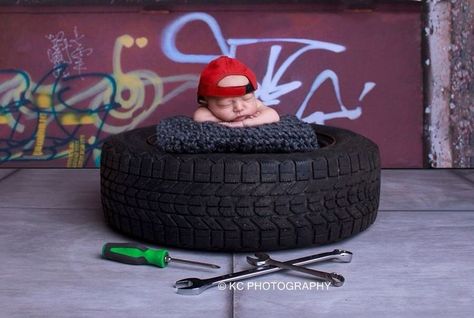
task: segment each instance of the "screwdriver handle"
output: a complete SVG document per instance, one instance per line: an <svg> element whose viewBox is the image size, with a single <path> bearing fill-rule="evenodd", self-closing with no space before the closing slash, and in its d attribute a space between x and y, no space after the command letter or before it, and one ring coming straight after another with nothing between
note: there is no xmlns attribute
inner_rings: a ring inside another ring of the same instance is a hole
<svg viewBox="0 0 474 318"><path fill-rule="evenodd" d="M106 243L102 249L102 256L107 259L127 264L136 265L154 265L161 268L167 267L168 251L164 249L152 249L140 244L132 243Z"/></svg>

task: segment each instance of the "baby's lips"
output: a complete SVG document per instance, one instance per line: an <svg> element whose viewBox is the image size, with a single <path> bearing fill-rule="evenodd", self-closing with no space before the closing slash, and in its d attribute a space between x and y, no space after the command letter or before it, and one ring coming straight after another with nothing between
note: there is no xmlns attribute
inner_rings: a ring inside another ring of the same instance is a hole
<svg viewBox="0 0 474 318"><path fill-rule="evenodd" d="M241 121L247 118L249 116L245 115L244 116L240 116L235 118L233 121Z"/></svg>

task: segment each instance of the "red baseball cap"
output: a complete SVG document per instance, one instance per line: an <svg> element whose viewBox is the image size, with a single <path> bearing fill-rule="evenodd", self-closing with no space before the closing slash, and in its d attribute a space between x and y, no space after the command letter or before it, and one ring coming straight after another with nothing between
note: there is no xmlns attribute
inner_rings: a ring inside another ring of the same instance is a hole
<svg viewBox="0 0 474 318"><path fill-rule="evenodd" d="M199 82L197 96L198 94L198 103L205 103L204 96L223 97L241 96L257 90L257 82L256 77L252 70L244 64L236 59L225 56L220 56L220 57L210 62L201 73ZM241 75L247 77L249 83L245 85L241 86L224 87L218 86L219 81L230 75Z"/></svg>

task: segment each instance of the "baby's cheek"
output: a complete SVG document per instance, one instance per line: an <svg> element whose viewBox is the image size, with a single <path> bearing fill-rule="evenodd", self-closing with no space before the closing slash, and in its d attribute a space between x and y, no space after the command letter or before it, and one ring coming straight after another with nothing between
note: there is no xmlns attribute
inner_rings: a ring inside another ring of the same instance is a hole
<svg viewBox="0 0 474 318"><path fill-rule="evenodd" d="M214 115L217 117L218 117L223 120L228 120L233 117L233 115L230 111L226 110L219 110L217 114Z"/></svg>

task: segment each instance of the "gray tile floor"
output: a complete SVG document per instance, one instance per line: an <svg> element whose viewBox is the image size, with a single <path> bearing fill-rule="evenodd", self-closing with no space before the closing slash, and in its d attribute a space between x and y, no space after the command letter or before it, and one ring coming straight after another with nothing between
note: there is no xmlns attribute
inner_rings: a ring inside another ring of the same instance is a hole
<svg viewBox="0 0 474 318"><path fill-rule="evenodd" d="M355 254L350 264L324 263L312 268L340 272L347 278L344 287L324 289L320 287L301 291L311 283L304 275L283 272L253 279L241 286L243 290L209 290L198 296L183 296L175 294L172 286L175 280L187 277L209 277L247 268L246 254L206 253L170 249L170 253L177 257L207 261L221 265L220 270L206 270L175 264L163 269L146 266L133 267L100 259L100 249L104 242L129 240L105 227L100 206L98 170L33 169L29 170L0 169L0 317L255 317L259 316L284 317L443 317L472 317L474 306L474 281L472 277L474 256L474 170L384 170L382 174L382 189L380 211L375 224L366 231L350 239L326 246L270 253L275 259L289 259L339 248L347 249ZM303 287L297 290L280 290L284 283L289 289Z"/></svg>

